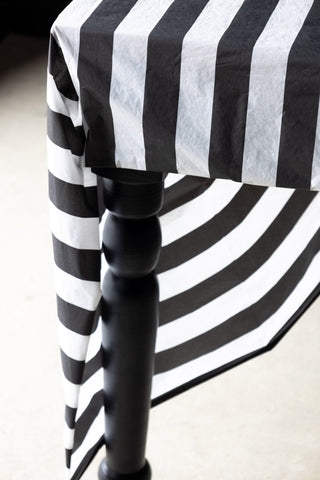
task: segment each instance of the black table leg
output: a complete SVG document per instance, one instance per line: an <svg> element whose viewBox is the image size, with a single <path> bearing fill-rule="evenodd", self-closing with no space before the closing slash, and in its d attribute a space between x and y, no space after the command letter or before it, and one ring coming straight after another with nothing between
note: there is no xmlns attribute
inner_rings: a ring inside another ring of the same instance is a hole
<svg viewBox="0 0 320 480"><path fill-rule="evenodd" d="M99 471L99 480L151 480L151 469L145 457L145 453L150 404L151 384L153 373L154 350L158 318L159 290L157 277L154 271L159 258L161 243L161 230L157 215L163 203L163 174L119 169L91 169L103 177L105 206L110 212L105 223L103 237L103 249L109 268L102 285L102 304L104 368L105 438L107 453L106 459L101 463Z"/></svg>

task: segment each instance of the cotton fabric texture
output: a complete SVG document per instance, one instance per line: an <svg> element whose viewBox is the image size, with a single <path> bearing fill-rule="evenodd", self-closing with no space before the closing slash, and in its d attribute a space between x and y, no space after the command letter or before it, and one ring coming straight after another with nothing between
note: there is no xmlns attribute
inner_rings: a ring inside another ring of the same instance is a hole
<svg viewBox="0 0 320 480"><path fill-rule="evenodd" d="M107 268L101 256L101 226L107 213L101 201L101 183L90 167L117 167L168 173L165 182L165 199L160 215L163 239L158 271L160 287L160 316L155 350L152 407L167 399L273 347L318 295L320 287L320 140L319 103L320 73L320 2L309 0L74 0L59 16L51 30L48 70L48 153L50 212L55 264L59 334L64 380L66 409L65 424L66 479L79 480L91 460L103 443L104 426L100 304L100 281Z"/></svg>

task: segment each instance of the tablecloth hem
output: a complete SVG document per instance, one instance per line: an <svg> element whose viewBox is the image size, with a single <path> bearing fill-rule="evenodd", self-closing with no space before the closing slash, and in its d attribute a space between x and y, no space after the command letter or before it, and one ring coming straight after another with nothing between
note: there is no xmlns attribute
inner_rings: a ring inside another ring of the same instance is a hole
<svg viewBox="0 0 320 480"><path fill-rule="evenodd" d="M318 297L320 294L320 281L319 283L295 313L271 340L267 345L232 361L216 369L202 375L152 400L151 407L158 405L165 401L178 395L218 375L223 373L228 370L240 365L245 362L273 349L277 344L299 319Z"/></svg>

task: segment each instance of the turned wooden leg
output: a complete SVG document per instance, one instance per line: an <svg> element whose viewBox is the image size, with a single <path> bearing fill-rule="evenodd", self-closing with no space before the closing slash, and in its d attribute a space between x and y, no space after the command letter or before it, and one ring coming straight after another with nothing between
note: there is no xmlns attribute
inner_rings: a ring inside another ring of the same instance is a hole
<svg viewBox="0 0 320 480"><path fill-rule="evenodd" d="M99 471L99 480L151 480L151 469L145 457L145 451L148 425L156 332L158 323L159 290L157 277L154 271L159 257L161 245L161 230L157 215L163 203L163 174L116 169L91 169L103 177L105 205L110 212L105 223L103 237L103 249L109 268L102 285L103 298L102 303L104 370L105 438L107 453L106 459L101 463Z"/></svg>

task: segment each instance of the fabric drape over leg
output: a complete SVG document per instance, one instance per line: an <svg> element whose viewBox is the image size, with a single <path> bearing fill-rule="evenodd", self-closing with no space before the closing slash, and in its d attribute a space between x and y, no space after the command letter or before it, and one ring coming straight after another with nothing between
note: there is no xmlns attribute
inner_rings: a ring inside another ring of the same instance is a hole
<svg viewBox="0 0 320 480"><path fill-rule="evenodd" d="M220 34L226 36L212 59L222 58L235 28L232 15L241 23L244 13L250 2L237 2L237 9L227 12L220 2L195 2L190 21L180 25L180 43L189 31L183 48L181 72L173 78L178 97L170 97L173 102L180 98L179 109L173 110L179 119L176 134L176 162L172 162L172 132L168 130L170 153L166 158L169 173L165 180L165 199L160 215L163 239L158 271L160 288L160 318L155 351L155 368L152 391L152 407L248 359L273 348L320 292L320 198L318 192L305 189L245 183L229 178L211 176L200 157L198 171L194 171L192 144L182 130L194 107L182 93L188 91L188 52L193 52L197 26L194 22L203 21L201 13L205 7L212 16L215 4L221 20ZM69 480L78 480L103 442L104 427L102 358L100 320L100 281L107 268L101 253L101 227L107 214L102 205L98 178L88 166L96 154L103 159L105 146L106 164L125 168L153 170L157 156L152 153L157 146L149 130L153 109L160 108L159 115L165 115L158 97L151 106L154 85L148 76L145 91L147 100L139 96L142 91L136 82L153 64L155 51L160 48L157 35L166 34L166 26L171 24L171 9L180 9L179 2L161 1L152 13L146 0L118 2L74 0L52 26L48 70L48 140L49 204L55 264L58 322L66 404L65 427L66 475ZM280 9L271 17L279 2L268 2L270 9L261 20L260 30L275 28L283 13ZM132 55L133 84L121 85L121 56ZM125 112L117 102L119 90L124 99L137 87L135 109ZM90 55L98 56L105 54L98 86L89 64ZM132 32L133 19L137 20L141 35L134 52L123 40ZM105 34L110 39L96 50L90 42L84 43L83 28L94 37ZM265 43L256 33L259 43L253 57L253 67L259 71L259 51ZM249 123L260 112L252 110L254 103L252 90L247 107ZM199 146L201 155L220 132L216 131ZM293 26L297 35L308 12L307 7ZM226 74L220 63L216 90ZM221 106L218 102L210 107L214 118ZM114 77L105 68L113 59ZM249 155L252 145L244 144L244 155ZM146 16L146 24L138 21L143 10ZM141 147L144 138L147 150L145 158ZM135 113L143 130L136 129ZM181 52L181 44L175 43L175 52ZM97 96L90 97L91 89L96 89ZM204 133L199 129L194 141ZM248 163L245 168L248 173L253 165ZM237 85L244 85L239 77ZM129 144L134 136L136 144Z"/></svg>

